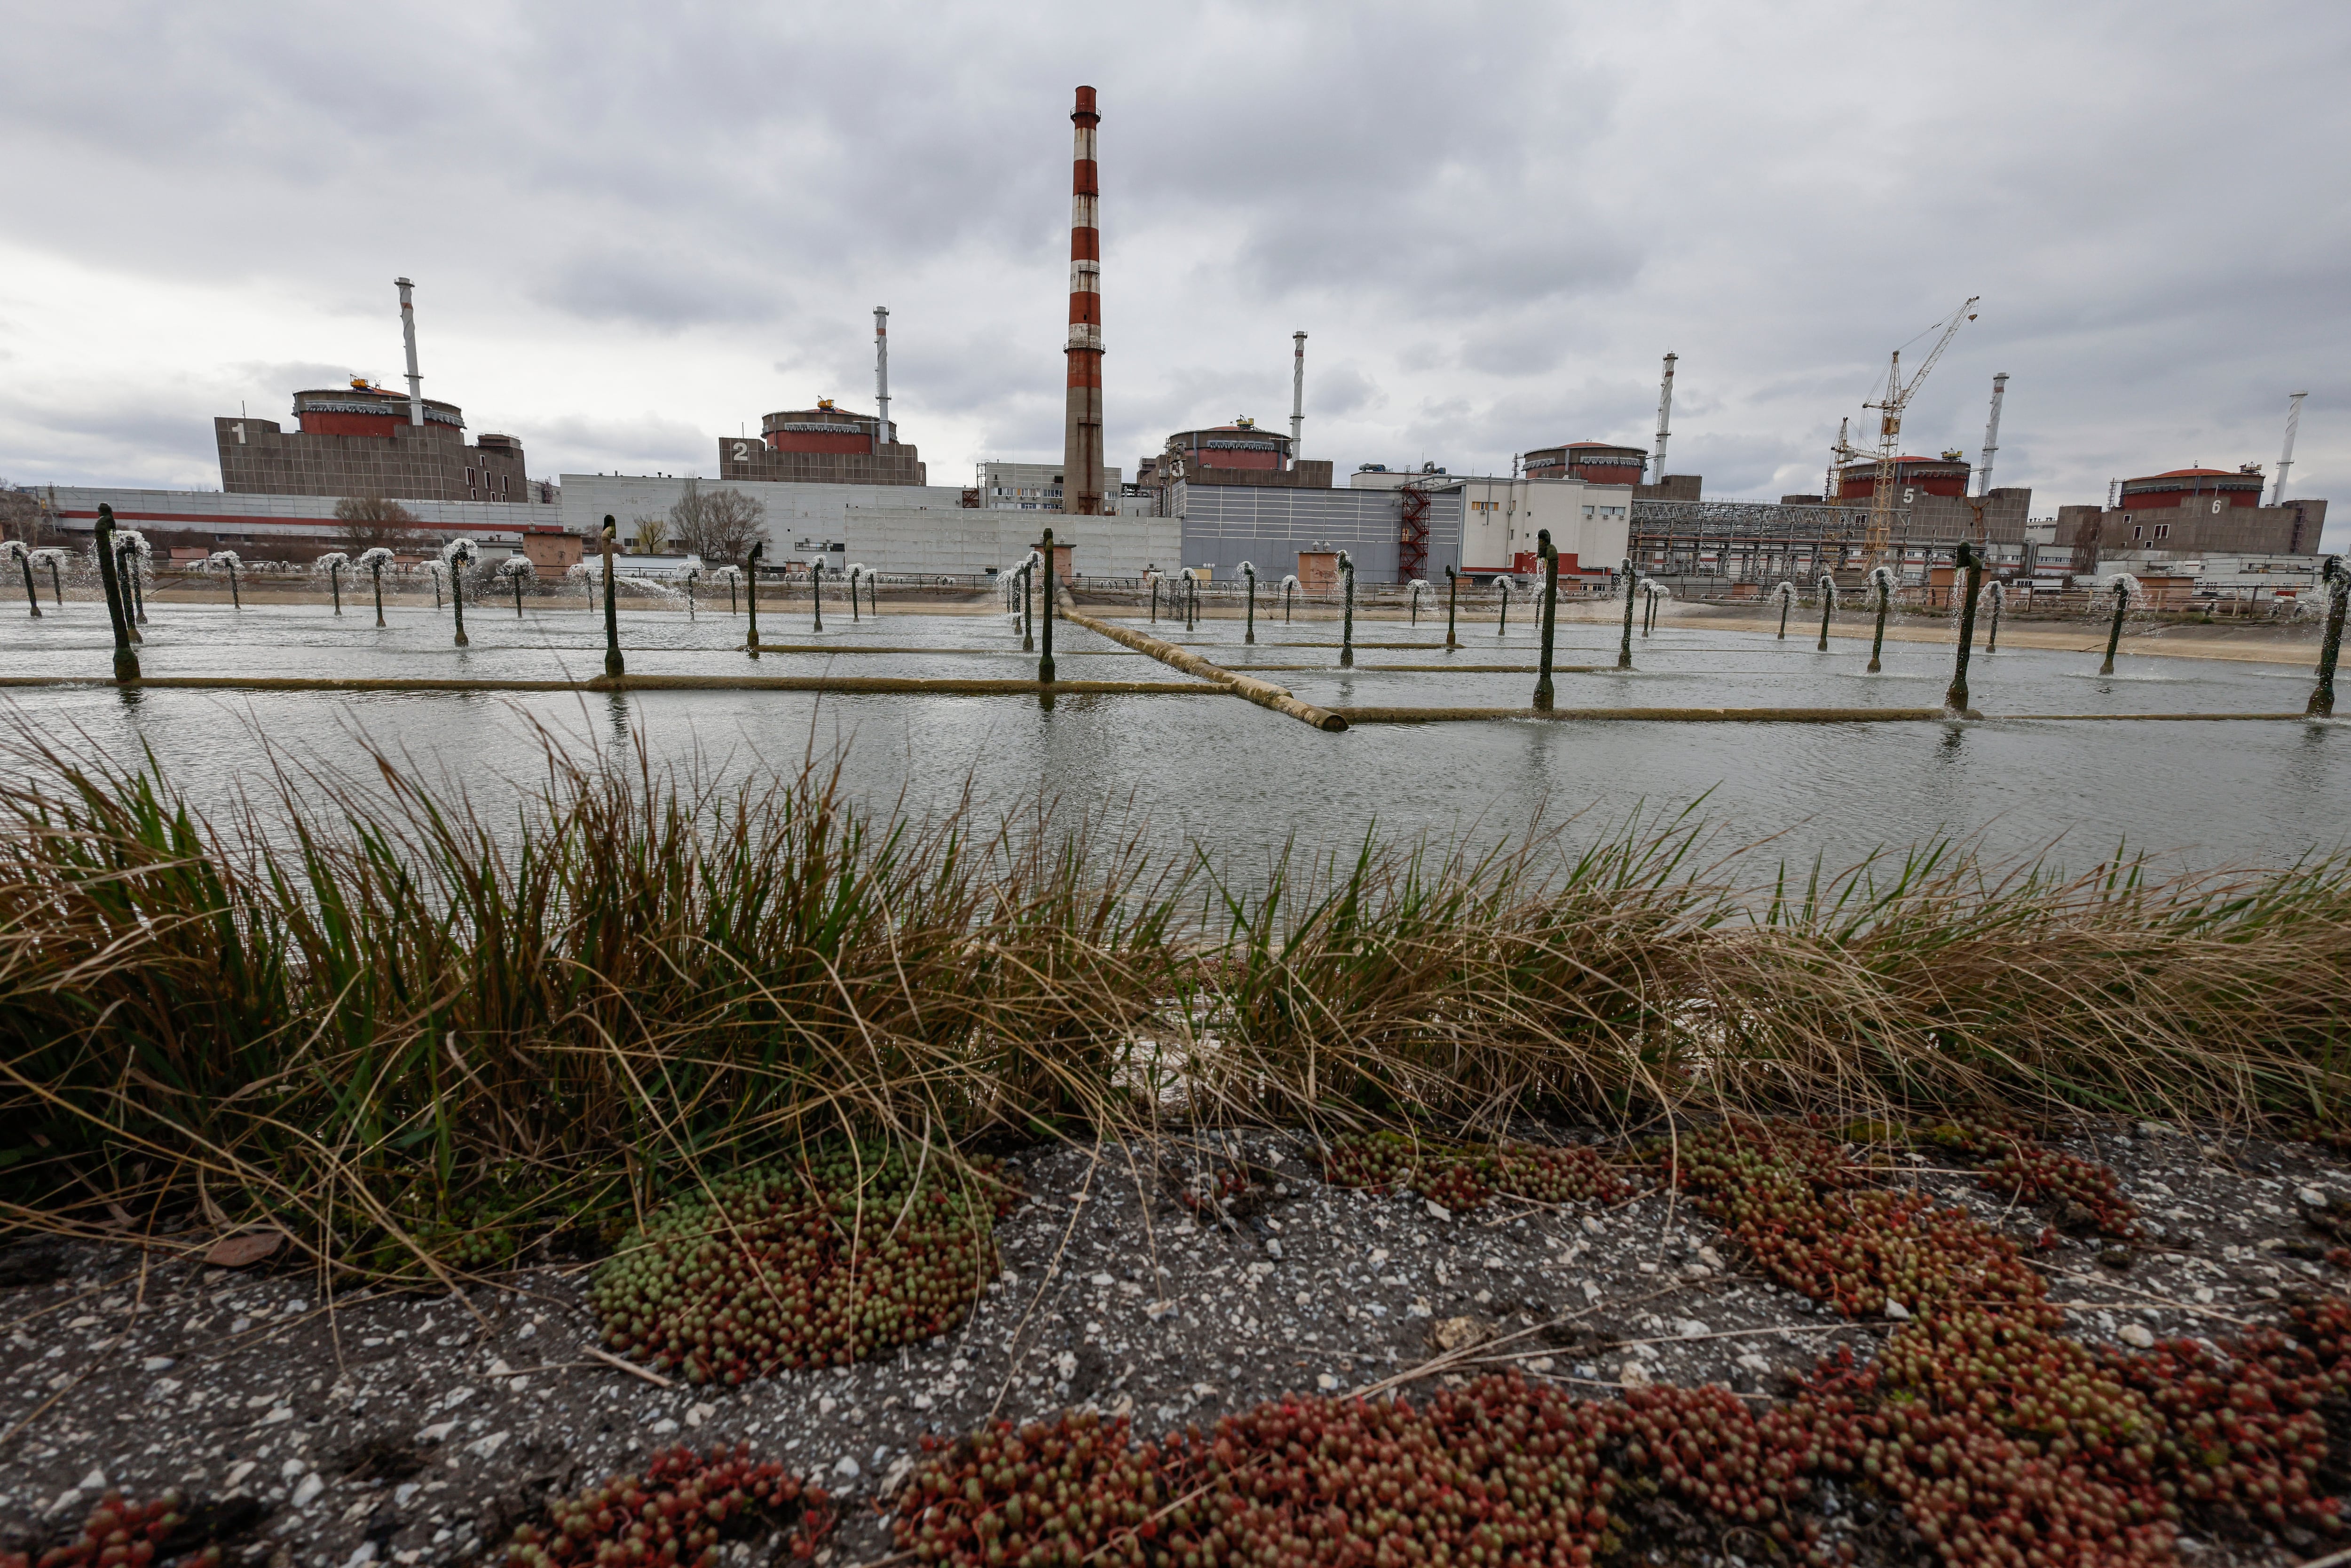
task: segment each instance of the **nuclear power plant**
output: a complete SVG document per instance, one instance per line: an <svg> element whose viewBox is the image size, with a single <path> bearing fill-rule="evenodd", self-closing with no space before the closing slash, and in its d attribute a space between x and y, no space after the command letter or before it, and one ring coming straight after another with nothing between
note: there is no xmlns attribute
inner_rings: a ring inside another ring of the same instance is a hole
<svg viewBox="0 0 2351 1568"><path fill-rule="evenodd" d="M891 414L888 308L873 308L873 412L844 407L832 396L759 415L757 433L716 437L716 479L760 508L770 560L862 561L878 570L979 579L1023 559L1050 513L1076 577L1114 580L1181 567L1216 579L1251 562L1260 572L1307 576L1346 549L1364 583L1531 573L1546 530L1570 580L1604 587L1624 567L1681 584L1683 592L1741 598L1775 582L1890 567L1907 581L1931 582L1966 543L2018 585L2058 585L2122 564L2143 576L2229 593L2314 570L2327 503L2285 494L2304 393L2293 393L2273 488L2258 465L2168 467L2113 483L2103 504L2064 505L2036 519L2030 488L1991 485L2009 374L1993 376L1980 454L1906 451L1901 427L1911 398L1976 309L1972 298L1944 321L1940 340L1912 367L1893 353L1883 390L1863 408L1877 416L1875 445L1855 444L1849 413L1831 447L1819 491L1765 499L1708 497L1702 476L1667 470L1680 353L1664 354L1652 445L1536 430L1504 474L1454 474L1445 465L1304 456L1308 332L1293 331L1288 430L1249 415L1170 433L1137 463L1131 484L1106 459L1100 99L1085 85L1074 94L1063 441L1060 461L986 459L968 486L937 486ZM185 535L188 549L310 541L338 532L337 506L356 497L400 501L425 533L468 532L486 547L559 564L609 515L624 519L665 514L691 482L684 476L578 474L532 479L519 437L487 432L468 442L463 409L423 393L413 281L396 278L406 393L367 381L291 392L293 428L241 413L214 420L222 490L199 493L57 487L54 510L64 526L89 528L104 500L129 524Z"/></svg>

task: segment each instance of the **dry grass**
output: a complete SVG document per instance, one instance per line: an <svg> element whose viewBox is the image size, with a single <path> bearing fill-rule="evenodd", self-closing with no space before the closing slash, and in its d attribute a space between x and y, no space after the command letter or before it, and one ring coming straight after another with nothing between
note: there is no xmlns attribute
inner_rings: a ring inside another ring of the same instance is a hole
<svg viewBox="0 0 2351 1568"><path fill-rule="evenodd" d="M828 770L719 787L696 769L581 766L550 745L543 785L491 809L382 758L365 781L279 774L264 798L204 818L152 767L125 770L17 733L0 796L0 1194L5 1222L112 1235L276 1222L326 1270L418 1279L499 1261L530 1235L578 1225L615 1232L666 1194L738 1165L886 1139L946 1161L977 1143L1186 1119L1497 1128L1524 1116L1627 1122L1744 1109L1863 1113L2119 1112L2240 1124L2337 1122L2350 1095L2351 865L2150 883L2130 863L2064 879L2029 867L1999 875L1948 846L1790 886L1739 858L1701 867L1696 824L1636 825L1577 852L1557 834L1489 852L1363 843L1354 855L1311 863L1293 853L1249 880L1202 855L1171 862L1087 819L854 810Z"/></svg>

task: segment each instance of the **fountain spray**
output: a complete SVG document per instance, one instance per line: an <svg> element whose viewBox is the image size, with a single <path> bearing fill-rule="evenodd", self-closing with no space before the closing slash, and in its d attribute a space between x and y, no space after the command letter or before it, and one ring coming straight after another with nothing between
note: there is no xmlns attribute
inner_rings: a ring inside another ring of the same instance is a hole
<svg viewBox="0 0 2351 1568"><path fill-rule="evenodd" d="M1789 618L1798 592L1792 581L1782 580L1774 589L1773 595L1780 602L1781 611L1777 640L1785 641Z"/></svg>
<svg viewBox="0 0 2351 1568"><path fill-rule="evenodd" d="M208 569L216 568L222 570L227 578L232 592L233 609L241 612L241 595L239 591L237 574L240 559L235 552L229 550L219 550L208 557L205 564Z"/></svg>
<svg viewBox="0 0 2351 1568"><path fill-rule="evenodd" d="M138 569L153 550L140 529L115 529L115 549L120 554L114 559L122 569L122 580L126 581L122 607L131 613L131 642L147 642L138 632L146 622L146 583Z"/></svg>
<svg viewBox="0 0 2351 1568"><path fill-rule="evenodd" d="M1982 560L1969 542L1959 542L1955 558L1961 592L1955 673L1945 696L1945 708L1952 717L1970 717L1968 672L1974 630L1976 603L1982 579Z"/></svg>
<svg viewBox="0 0 2351 1568"><path fill-rule="evenodd" d="M516 612L518 621L524 617L523 594L525 583L535 577L535 567L527 558L512 555L500 563L500 572L509 580L514 596ZM691 580L689 575L688 599L690 619L692 612Z"/></svg>
<svg viewBox="0 0 2351 1568"><path fill-rule="evenodd" d="M1422 591L1430 590L1430 586L1425 580L1414 579L1409 585L1410 607L1410 624L1416 628L1418 599Z"/></svg>
<svg viewBox="0 0 2351 1568"><path fill-rule="evenodd" d="M1881 669L1882 643L1894 580L1891 570L1882 565L1871 568L1867 582L1877 591L1875 627L1871 654L1867 668L1870 673L1878 673Z"/></svg>
<svg viewBox="0 0 2351 1568"><path fill-rule="evenodd" d="M1458 646L1456 633L1459 574L1453 564L1447 563L1445 570L1448 581L1447 634L1446 646L1450 650Z"/></svg>
<svg viewBox="0 0 2351 1568"><path fill-rule="evenodd" d="M326 553L313 562L313 571L323 571L329 579L334 614L339 616L342 613L340 600L340 572L349 562L349 557L341 551Z"/></svg>
<svg viewBox="0 0 2351 1568"><path fill-rule="evenodd" d="M1624 559L1621 570L1621 580L1624 587L1625 609L1617 666L1621 670L1632 668L1632 636L1636 589L1633 563L1629 557Z"/></svg>
<svg viewBox="0 0 2351 1568"><path fill-rule="evenodd" d="M99 565L115 640L113 657L114 678L119 682L136 681L141 677L139 660L131 644L130 626L117 580L113 535L115 525L111 506L101 502L96 526Z"/></svg>
<svg viewBox="0 0 2351 1568"><path fill-rule="evenodd" d="M1297 577L1293 574L1286 574L1281 583L1284 598L1284 622L1286 626L1291 623L1291 612L1292 595L1301 586Z"/></svg>
<svg viewBox="0 0 2351 1568"><path fill-rule="evenodd" d="M443 558L449 572L451 590L450 599L455 622L455 645L460 647L469 646L469 641L464 625L463 610L465 569L476 559L476 549L472 540L461 536L450 540L443 549Z"/></svg>
<svg viewBox="0 0 2351 1568"><path fill-rule="evenodd" d="M393 561L391 549L380 546L369 549L353 563L354 570L369 571L372 580L376 624L379 629L385 626L381 593L381 577L384 567Z"/></svg>
<svg viewBox="0 0 2351 1568"><path fill-rule="evenodd" d="M1550 711L1553 706L1553 643L1559 567L1559 557L1548 528L1538 531L1538 553L1544 565L1544 578L1538 681L1534 691L1533 706L1540 711Z"/></svg>
<svg viewBox="0 0 2351 1568"><path fill-rule="evenodd" d="M61 611L63 606L60 570L65 551L53 547L46 547L34 552L35 557L42 560L47 566L52 580L53 604Z"/></svg>
<svg viewBox="0 0 2351 1568"><path fill-rule="evenodd" d="M1044 528L1039 550L1044 575L1042 599L1043 636L1040 653L1039 681L1050 686L1056 678L1051 630L1055 613L1054 592L1054 545L1052 529Z"/></svg>
<svg viewBox="0 0 2351 1568"><path fill-rule="evenodd" d="M1495 583L1499 598L1498 628L1498 639L1507 635L1507 616L1513 580L1507 574L1497 576Z"/></svg>
<svg viewBox="0 0 2351 1568"><path fill-rule="evenodd" d="M605 679L616 682L625 674L625 666L618 640L615 560L617 542L617 525L613 516L608 513L603 519L600 541L602 562L602 581L606 646L604 664ZM750 644L755 657L757 647L756 615L754 613ZM753 555L756 559L758 548L755 544Z"/></svg>
<svg viewBox="0 0 2351 1568"><path fill-rule="evenodd" d="M1257 584L1257 571L1252 562L1244 559L1239 565L1246 582L1246 602L1245 643L1254 644L1254 601Z"/></svg>
<svg viewBox="0 0 2351 1568"><path fill-rule="evenodd" d="M1822 604L1822 619L1816 651L1825 653L1828 649L1828 636L1831 620L1836 603L1836 587L1833 575L1823 574L1817 584Z"/></svg>
<svg viewBox="0 0 2351 1568"><path fill-rule="evenodd" d="M746 557L745 601L747 619L747 630L745 649L753 659L758 658L760 650L757 619L757 593L758 564L764 554L764 540L755 540ZM608 581L610 569L608 549Z"/></svg>
<svg viewBox="0 0 2351 1568"><path fill-rule="evenodd" d="M42 618L43 613L38 603L37 587L33 576L31 552L21 540L12 538L5 541L5 553L19 565L28 602L31 618Z"/></svg>
<svg viewBox="0 0 2351 1568"><path fill-rule="evenodd" d="M1996 653L1999 630L2006 594L2004 584L1996 579L1989 585L1988 595L1991 611L1986 651L1988 655Z"/></svg>
<svg viewBox="0 0 2351 1568"><path fill-rule="evenodd" d="M1353 626L1355 592L1355 574L1351 554L1343 549L1338 554L1337 560L1343 581L1343 643L1340 661L1341 668L1352 668L1353 664Z"/></svg>
<svg viewBox="0 0 2351 1568"><path fill-rule="evenodd" d="M2334 680L2344 632L2346 606L2351 604L2351 574L2346 574L2340 556L2328 556L2322 568L2321 581L2329 592L2329 604L2315 684L2306 709L2309 717L2332 717L2334 705Z"/></svg>
<svg viewBox="0 0 2351 1568"><path fill-rule="evenodd" d="M2115 660L2125 618L2132 600L2142 592L2138 580L2129 572L2117 572L2102 586L2102 591L2111 591L2115 596L2116 601L2105 654L2099 674L2109 676L2114 673Z"/></svg>

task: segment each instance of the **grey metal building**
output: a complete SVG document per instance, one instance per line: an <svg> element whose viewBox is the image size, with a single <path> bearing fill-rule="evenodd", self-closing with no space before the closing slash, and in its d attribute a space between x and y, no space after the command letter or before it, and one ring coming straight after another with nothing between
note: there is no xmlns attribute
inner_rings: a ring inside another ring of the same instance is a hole
<svg viewBox="0 0 2351 1568"><path fill-rule="evenodd" d="M1319 549L1346 549L1354 562L1359 580L1366 584L1398 581L1402 501L1398 489L1322 489L1197 484L1178 480L1169 487L1169 508L1181 521L1184 568L1210 567L1217 579L1234 577L1245 559L1273 581L1297 570L1299 554ZM1457 488L1427 495L1426 560L1420 575L1440 581L1446 565L1459 566L1463 509L1462 493Z"/></svg>

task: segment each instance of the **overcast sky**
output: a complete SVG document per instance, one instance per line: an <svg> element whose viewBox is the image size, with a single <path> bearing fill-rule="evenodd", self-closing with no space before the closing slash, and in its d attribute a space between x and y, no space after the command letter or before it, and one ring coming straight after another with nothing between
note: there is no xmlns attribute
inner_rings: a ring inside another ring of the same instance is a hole
<svg viewBox="0 0 2351 1568"><path fill-rule="evenodd" d="M0 103L0 474L8 479L216 488L213 414L287 418L289 392L360 373L402 384L393 276L414 277L425 391L526 443L531 472L715 472L716 439L821 395L872 409L871 308L891 307L893 413L939 484L967 484L976 459L1061 456L1071 88L1100 89L1109 458L1126 471L1176 428L1288 414L1291 331L1309 339L1305 455L1507 474L1514 453L1579 437L1650 444L1661 354L1680 354L1671 465L1729 497L1817 489L1837 423L1878 388L1887 353L1977 293L1983 301L1912 405L1910 449L1979 448L1992 373L2011 372L1997 480L2033 487L2035 514L2104 497L2109 479L2187 465L2276 464L2288 392L2307 389L2292 493L2351 497L2351 5L2315 3L1415 5L195 5L0 3L12 68Z"/></svg>

